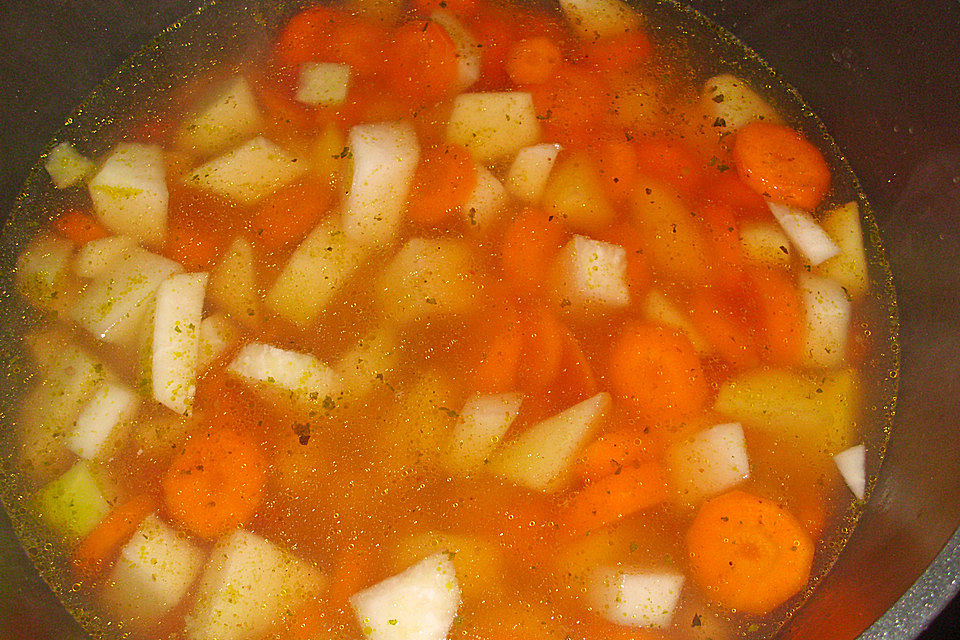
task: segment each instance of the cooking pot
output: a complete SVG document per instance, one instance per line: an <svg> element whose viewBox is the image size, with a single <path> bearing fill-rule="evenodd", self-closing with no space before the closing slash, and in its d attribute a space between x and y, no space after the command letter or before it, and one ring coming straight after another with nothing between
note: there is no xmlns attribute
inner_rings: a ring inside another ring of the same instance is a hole
<svg viewBox="0 0 960 640"><path fill-rule="evenodd" d="M960 236L960 100L956 95L960 68L960 4L949 0L815 0L695 0L688 3L734 33L769 62L820 117L858 175L875 212L879 232L889 258L900 307L900 390L894 427L878 482L863 517L831 573L781 632L787 639L830 640L958 637L956 604L923 633L957 591L960 576ZM197 0L77 0L53 3L5 3L0 10L0 205L5 220L34 160L81 100L113 69L168 24L199 7ZM0 638L70 640L84 638L83 631L52 594L20 548L5 512L0 514ZM3 240L0 291L9 291L9 274L16 255L16 239L8 234ZM1 380L10 380L12 318L5 318ZM14 395L7 384L0 394L0 416L7 425Z"/></svg>

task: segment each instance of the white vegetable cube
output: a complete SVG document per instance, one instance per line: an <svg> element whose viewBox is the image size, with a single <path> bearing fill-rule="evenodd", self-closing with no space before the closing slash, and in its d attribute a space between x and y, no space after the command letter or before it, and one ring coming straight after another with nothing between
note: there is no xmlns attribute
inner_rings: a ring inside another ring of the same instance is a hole
<svg viewBox="0 0 960 640"><path fill-rule="evenodd" d="M343 207L343 228L350 240L366 245L381 246L389 244L396 238L402 218L403 211L419 159L419 146L415 130L406 122L357 125L350 130L348 140L353 166L352 178Z"/></svg>
<svg viewBox="0 0 960 640"><path fill-rule="evenodd" d="M500 217L509 202L509 196L506 189L499 179L483 166L476 164L477 178L477 184L462 206L461 211L462 217L468 229L482 233L490 228Z"/></svg>
<svg viewBox="0 0 960 640"><path fill-rule="evenodd" d="M869 288L868 269L859 208L857 202L849 202L825 213L821 221L821 226L825 231L840 247L840 254L818 265L815 273L838 281L847 291L854 300L861 298Z"/></svg>
<svg viewBox="0 0 960 640"><path fill-rule="evenodd" d="M575 235L563 248L558 256L556 265L559 283L559 294L564 300L563 304L572 310L593 311L608 309L618 309L628 306L630 299L629 289L626 278L627 260L626 251L620 246L579 235Z"/></svg>
<svg viewBox="0 0 960 640"><path fill-rule="evenodd" d="M55 304L63 290L64 278L73 255L73 247L70 242L52 234L43 233L33 238L24 251L18 256L16 266L16 279L19 292L32 303L45 308Z"/></svg>
<svg viewBox="0 0 960 640"><path fill-rule="evenodd" d="M839 366L843 362L852 316L852 304L847 293L840 284L834 280L804 273L798 278L805 311L805 328L802 358L805 366L826 368Z"/></svg>
<svg viewBox="0 0 960 640"><path fill-rule="evenodd" d="M740 230L740 246L745 260L760 266L789 267L793 254L790 241L779 224L771 222L756 222L743 224Z"/></svg>
<svg viewBox="0 0 960 640"><path fill-rule="evenodd" d="M103 383L84 405L79 414L76 421L64 441L65 446L81 458L90 459L97 457L107 443L118 439L136 413L140 403L139 397L133 390L121 383L109 381Z"/></svg>
<svg viewBox="0 0 960 640"><path fill-rule="evenodd" d="M116 262L88 285L80 296L72 311L73 318L92 334L107 342L115 344L129 344L136 335L149 308L148 302L164 280L183 269L177 263L134 246L125 252Z"/></svg>
<svg viewBox="0 0 960 640"><path fill-rule="evenodd" d="M264 137L260 136L252 139L196 168L183 178L187 184L231 198L243 204L252 204L302 176L308 170L307 163L301 162L282 148Z"/></svg>
<svg viewBox="0 0 960 640"><path fill-rule="evenodd" d="M364 636L372 640L445 640L452 626L460 603L460 589L453 563L448 554L441 552L428 557L399 574L387 579L352 596L350 601Z"/></svg>
<svg viewBox="0 0 960 640"><path fill-rule="evenodd" d="M325 401L337 396L340 392L339 377L335 370L311 355L283 349L260 343L252 343L243 347L227 367L227 372L239 378L273 399L278 398L303 404L321 404Z"/></svg>
<svg viewBox="0 0 960 640"><path fill-rule="evenodd" d="M864 444L860 444L841 451L834 456L834 461L845 482L857 499L861 500L865 499L866 483L866 452Z"/></svg>
<svg viewBox="0 0 960 640"><path fill-rule="evenodd" d="M60 476L43 487L37 497L38 512L44 524L59 534L71 545L75 543L94 529L109 511L109 505L104 497L87 461L81 460Z"/></svg>
<svg viewBox="0 0 960 640"><path fill-rule="evenodd" d="M680 492L682 501L692 502L721 493L748 478L750 473L748 454L742 426L736 422L714 426L672 446L668 451L667 459L672 485Z"/></svg>
<svg viewBox="0 0 960 640"><path fill-rule="evenodd" d="M458 315L468 312L474 308L480 296L480 286L477 282L475 259L469 247L460 240L443 238L437 239L411 238L399 251L382 273L377 283L377 298L386 316L401 323L412 322Z"/></svg>
<svg viewBox="0 0 960 640"><path fill-rule="evenodd" d="M479 79L481 71L481 56L482 50L479 43L457 18L454 14L445 10L439 10L432 13L430 18L444 29L451 39L455 47L457 60L457 78L455 87L458 92L466 89L472 85Z"/></svg>
<svg viewBox="0 0 960 640"><path fill-rule="evenodd" d="M708 79L704 84L701 96L701 102L707 115L714 119L716 125L728 131L732 131L752 121L759 120L774 122L781 121L775 109L750 87L746 81L730 74L721 74Z"/></svg>
<svg viewBox="0 0 960 640"><path fill-rule="evenodd" d="M179 414L186 415L190 413L195 395L199 353L199 334L208 273L189 273L171 276L161 284L157 291L153 326L151 378L154 399Z"/></svg>
<svg viewBox="0 0 960 640"><path fill-rule="evenodd" d="M239 339L239 331L226 315L221 313L216 313L205 318L201 321L198 338L199 342L198 370L204 371L222 355L234 346Z"/></svg>
<svg viewBox="0 0 960 640"><path fill-rule="evenodd" d="M816 266L840 253L840 248L825 232L810 213L790 206L776 203L768 202L769 208L791 242L810 265Z"/></svg>
<svg viewBox="0 0 960 640"><path fill-rule="evenodd" d="M122 549L118 560L109 575L103 587L103 598L109 608L123 619L144 625L155 622L182 600L202 568L205 555L204 551L184 536L160 520L154 513L144 519L131 539Z"/></svg>
<svg viewBox="0 0 960 640"><path fill-rule="evenodd" d="M215 305L243 324L254 324L261 318L255 251L250 241L242 236L238 236L232 241L210 273L208 296Z"/></svg>
<svg viewBox="0 0 960 640"><path fill-rule="evenodd" d="M55 187L59 189L65 189L81 181L91 174L94 169L94 165L92 161L81 154L69 143L64 142L55 146L49 153L44 165Z"/></svg>
<svg viewBox="0 0 960 640"><path fill-rule="evenodd" d="M229 79L215 91L193 116L186 119L176 135L176 145L182 149L206 156L236 144L257 132L261 125L261 117L256 98L249 82L242 75Z"/></svg>
<svg viewBox="0 0 960 640"><path fill-rule="evenodd" d="M327 62L305 62L300 66L298 87L295 98L305 104L316 106L333 106L342 104L346 100L352 74L352 68L346 64Z"/></svg>
<svg viewBox="0 0 960 640"><path fill-rule="evenodd" d="M339 226L336 220L330 219L322 222L305 238L290 257L265 297L267 307L281 317L301 327L309 325L328 306L335 296L367 259L371 252L370 248L350 238Z"/></svg>
<svg viewBox="0 0 960 640"><path fill-rule="evenodd" d="M134 241L124 236L111 236L92 240L81 246L77 251L73 265L74 273L81 278L91 279L100 276L120 259L126 251L134 246Z"/></svg>
<svg viewBox="0 0 960 640"><path fill-rule="evenodd" d="M588 579L587 598L590 605L605 619L616 624L634 627L666 628L670 626L674 612L678 604L685 579L682 574L671 572L650 572L626 571L616 568L608 567L595 570Z"/></svg>
<svg viewBox="0 0 960 640"><path fill-rule="evenodd" d="M252 640L266 637L269 632L286 622L305 601L321 594L326 580L320 571L264 538L244 530L237 530L218 541L211 553L198 586L192 610L185 618L184 630L187 640Z"/></svg>
<svg viewBox="0 0 960 640"><path fill-rule="evenodd" d="M519 199L530 202L538 201L543 193L552 168L562 147L557 144L543 143L521 149L515 157L508 171L506 184L509 192Z"/></svg>
<svg viewBox="0 0 960 640"><path fill-rule="evenodd" d="M452 112L447 124L446 135L447 141L467 147L478 162L487 163L503 160L515 155L521 148L538 143L540 136L540 128L531 94L524 92L487 92L461 94L455 98Z"/></svg>
<svg viewBox="0 0 960 640"><path fill-rule="evenodd" d="M485 461L496 448L519 414L522 398L518 392L492 395L476 395L469 399L460 411L456 422L450 435L444 457L444 466L451 472L465 474L481 468Z"/></svg>
<svg viewBox="0 0 960 640"><path fill-rule="evenodd" d="M168 194L163 150L159 146L130 143L121 143L115 147L98 172L88 183L90 193L96 215L106 228L117 234L128 236L143 244L156 245L162 242L166 234L167 222Z"/></svg>
<svg viewBox="0 0 960 640"><path fill-rule="evenodd" d="M640 15L626 3L619 0L560 0L560 6L567 20L574 31L583 39L587 41L621 35L626 32L633 31L640 28Z"/></svg>
<svg viewBox="0 0 960 640"><path fill-rule="evenodd" d="M534 490L543 491L559 490L572 466L580 449L598 429L612 404L610 394L602 392L534 425L522 434L500 446L493 454L487 467L493 473L507 480Z"/></svg>

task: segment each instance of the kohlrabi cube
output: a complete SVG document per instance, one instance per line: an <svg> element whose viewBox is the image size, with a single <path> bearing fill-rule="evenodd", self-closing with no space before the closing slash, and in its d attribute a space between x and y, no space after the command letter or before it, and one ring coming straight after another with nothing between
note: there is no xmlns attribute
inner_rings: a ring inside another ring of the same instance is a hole
<svg viewBox="0 0 960 640"><path fill-rule="evenodd" d="M204 371L237 343L241 334L236 326L224 313L215 313L201 320L199 335L199 353L197 366L199 371Z"/></svg>
<svg viewBox="0 0 960 640"><path fill-rule="evenodd" d="M298 101L308 105L328 107L342 104L346 100L352 76L352 68L346 64L331 62L315 62L309 61L300 65L299 74L299 80L295 96Z"/></svg>
<svg viewBox="0 0 960 640"><path fill-rule="evenodd" d="M121 143L114 148L88 186L96 215L106 228L119 235L128 236L145 245L160 245L165 238L167 225L168 192L166 182L166 166L161 146L135 143Z"/></svg>
<svg viewBox="0 0 960 640"><path fill-rule="evenodd" d="M226 368L226 372L245 382L270 400L285 403L293 402L304 406L321 406L328 405L340 396L341 388L338 374L333 368L323 363L313 355L287 350L261 343L251 343L244 346Z"/></svg>
<svg viewBox="0 0 960 640"><path fill-rule="evenodd" d="M840 283L853 300L860 300L869 288L869 276L859 208L857 202L849 202L825 213L820 221L821 226L840 248L840 253L817 266L814 273L822 276L831 278Z"/></svg>
<svg viewBox="0 0 960 640"><path fill-rule="evenodd" d="M48 154L44 166L56 188L63 189L70 187L87 178L93 171L95 167L93 162L78 152L74 146L66 141L55 146Z"/></svg>
<svg viewBox="0 0 960 640"><path fill-rule="evenodd" d="M483 233L492 227L500 218L510 200L507 190L497 177L484 167L478 164L476 168L477 176L477 184L462 206L461 211L461 216L468 230Z"/></svg>
<svg viewBox="0 0 960 640"><path fill-rule="evenodd" d="M281 147L264 137L258 136L190 171L184 178L186 184L225 196L243 204L252 204L302 176L308 170L307 163L300 161Z"/></svg>
<svg viewBox="0 0 960 640"><path fill-rule="evenodd" d="M650 571L626 570L615 567L601 567L594 571L588 579L586 598L591 607L605 619L615 624L633 627L668 628L678 604L685 579L683 575L674 571Z"/></svg>
<svg viewBox="0 0 960 640"><path fill-rule="evenodd" d="M486 164L510 158L523 148L537 143L540 138L540 128L531 94L526 92L484 92L459 94L454 100L453 109L446 128L446 140L467 147L478 162Z"/></svg>
<svg viewBox="0 0 960 640"><path fill-rule="evenodd" d="M27 300L43 309L57 309L65 291L65 282L73 254L73 245L68 241L50 233L42 233L31 240L26 249L18 256L16 264L16 282L18 290Z"/></svg>
<svg viewBox="0 0 960 640"><path fill-rule="evenodd" d="M91 471L88 461L80 460L63 474L43 487L37 496L37 509L42 522L72 545L95 528L98 523L108 514L110 507L102 492L99 484Z"/></svg>
<svg viewBox="0 0 960 640"><path fill-rule="evenodd" d="M558 282L558 293L564 307L577 312L599 312L622 309L630 303L630 293L626 278L627 260L626 252L621 246L576 234L559 252L555 266Z"/></svg>
<svg viewBox="0 0 960 640"><path fill-rule="evenodd" d="M522 398L518 393L476 395L470 398L458 413L457 420L449 437L443 457L443 465L448 471L458 474L467 474L482 468L485 462L496 448L519 414Z"/></svg>
<svg viewBox="0 0 960 640"><path fill-rule="evenodd" d="M140 399L133 389L122 383L113 381L105 381L84 404L73 426L68 433L64 441L66 447L81 458L90 459L98 457L109 443L118 443L125 433L140 404Z"/></svg>
<svg viewBox="0 0 960 640"><path fill-rule="evenodd" d="M839 283L834 280L810 274L802 273L799 279L800 291L804 303L805 317L805 328L802 355L802 363L809 367L818 368L837 367L843 363L846 353L846 347L853 311L849 295Z"/></svg>
<svg viewBox="0 0 960 640"><path fill-rule="evenodd" d="M240 75L228 79L213 92L194 114L186 118L177 132L175 140L177 146L185 151L197 153L202 156L207 156L239 143L253 135L260 129L262 121L256 98L248 80Z"/></svg>
<svg viewBox="0 0 960 640"><path fill-rule="evenodd" d="M621 35L641 28L641 20L639 14L630 6L620 0L560 0L560 6L570 26L583 40L590 42L600 39Z"/></svg>
<svg viewBox="0 0 960 640"><path fill-rule="evenodd" d="M508 170L506 182L506 187L511 194L520 199L529 202L535 202L539 200L543 193L552 169L561 150L560 145L551 143L540 143L519 150Z"/></svg>
<svg viewBox="0 0 960 640"><path fill-rule="evenodd" d="M110 236L89 241L77 249L73 265L74 273L81 278L92 279L100 276L120 259L128 249L132 248L135 244L133 240L124 236Z"/></svg>
<svg viewBox="0 0 960 640"><path fill-rule="evenodd" d="M721 74L710 78L704 83L701 95L701 104L705 113L720 131L731 132L748 123L757 120L769 122L779 122L780 118L773 107L751 88L748 82L731 74Z"/></svg>
<svg viewBox="0 0 960 640"><path fill-rule="evenodd" d="M208 274L204 273L175 274L162 283L156 292L156 304L153 319L151 356L151 386L154 399L177 413L188 414L192 408L198 371L199 343L199 330L201 322Z"/></svg>
<svg viewBox="0 0 960 640"><path fill-rule="evenodd" d="M210 273L208 288L208 296L212 303L239 322L248 325L258 322L261 316L255 253L251 242L242 236L237 236L230 244Z"/></svg>
<svg viewBox="0 0 960 640"><path fill-rule="evenodd" d="M742 224L740 228L740 247L745 260L758 266L771 267L789 268L792 259L793 253L789 239L778 223L762 221Z"/></svg>
<svg viewBox="0 0 960 640"><path fill-rule="evenodd" d="M750 474L749 459L743 429L737 422L714 426L699 432L687 439L673 444L667 451L667 463L671 484L678 493L681 501L688 503L695 503L703 498L711 497L735 486L748 478Z"/></svg>
<svg viewBox="0 0 960 640"><path fill-rule="evenodd" d="M456 16L448 10L441 9L432 13L430 19L442 27L453 43L456 51L457 67L457 76L455 84L456 91L461 92L473 85L480 78L481 68L482 46Z"/></svg>
<svg viewBox="0 0 960 640"><path fill-rule="evenodd" d="M343 392L355 398L363 396L377 386L385 384L385 377L395 370L399 363L401 355L399 338L394 328L385 323L363 336L356 346L342 356L336 367L341 377Z"/></svg>

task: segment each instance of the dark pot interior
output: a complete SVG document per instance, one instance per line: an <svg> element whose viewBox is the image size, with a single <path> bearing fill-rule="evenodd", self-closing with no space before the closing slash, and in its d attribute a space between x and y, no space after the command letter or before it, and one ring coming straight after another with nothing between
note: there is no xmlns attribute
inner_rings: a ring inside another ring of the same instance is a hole
<svg viewBox="0 0 960 640"><path fill-rule="evenodd" d="M835 568L809 602L785 629L785 637L810 639L957 638L957 606L949 608L922 637L918 635L953 597L960 579L960 315L960 103L956 93L960 67L960 4L950 1L891 0L882 4L865 0L798 1L698 0L690 3L739 36L794 85L830 131L860 179L873 208L890 261L900 305L902 370L896 423L880 479L864 517ZM201 3L187 0L110 0L62 3L10 3L0 8L0 206L5 218L32 162L78 103L106 75L158 31ZM56 601L16 543L4 512L0 521L0 634L12 640L46 638L64 640L84 637L81 630ZM13 248L5 242L2 256L4 270L14 261Z"/></svg>

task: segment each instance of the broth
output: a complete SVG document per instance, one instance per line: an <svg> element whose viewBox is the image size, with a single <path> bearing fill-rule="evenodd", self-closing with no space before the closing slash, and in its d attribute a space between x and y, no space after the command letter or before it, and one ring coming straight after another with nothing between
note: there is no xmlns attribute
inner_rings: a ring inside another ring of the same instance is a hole
<svg viewBox="0 0 960 640"><path fill-rule="evenodd" d="M809 110L758 61L690 11L654 4L637 13L607 2L509 8L486 2L423 2L416 8L387 1L293 11L266 9L253 20L278 24L265 40L213 64L202 62L144 115L132 111L90 134L91 160L58 147L49 174L79 180L59 190L40 180L35 197L52 219L18 260L18 286L39 314L25 341L37 374L16 421L7 501L23 532L43 541L30 551L88 630L147 638L714 638L771 636L832 564L860 511L838 468L856 488L858 463L874 474L882 454L896 385L895 315L889 275L855 180ZM715 566L725 553L747 573ZM727 531L730 519L758 523ZM746 552L727 544L743 534Z"/></svg>

